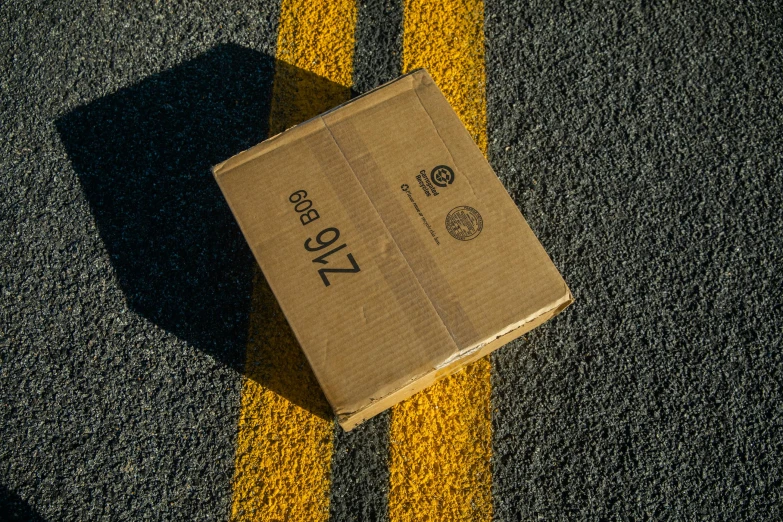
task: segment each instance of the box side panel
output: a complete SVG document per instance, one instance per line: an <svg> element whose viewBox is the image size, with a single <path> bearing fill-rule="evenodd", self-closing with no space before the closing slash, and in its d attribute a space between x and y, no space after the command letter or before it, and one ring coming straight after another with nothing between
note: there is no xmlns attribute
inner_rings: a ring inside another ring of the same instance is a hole
<svg viewBox="0 0 783 522"><path fill-rule="evenodd" d="M423 290L332 137L320 120L313 120L301 133L301 138L268 150L252 159L217 173L218 182L235 216L306 355L328 399L339 415L359 410L375 399L403 386L412 379L431 370L437 363L456 351L456 347Z"/></svg>
<svg viewBox="0 0 783 522"><path fill-rule="evenodd" d="M338 422L344 430L349 431L359 424L392 406L410 397L440 380L445 378L516 339L547 321L558 314L573 302L570 295L562 303L539 315L534 319L484 345L480 349L453 360L449 364L435 369L380 400L368 405L365 409L348 414L338 416Z"/></svg>

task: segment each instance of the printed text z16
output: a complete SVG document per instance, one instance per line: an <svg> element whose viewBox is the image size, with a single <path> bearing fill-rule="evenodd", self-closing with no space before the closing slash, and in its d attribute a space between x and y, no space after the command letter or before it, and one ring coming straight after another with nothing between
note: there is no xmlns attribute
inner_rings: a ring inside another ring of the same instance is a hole
<svg viewBox="0 0 783 522"><path fill-rule="evenodd" d="M343 243L330 249L338 240L341 234L337 227L327 227L316 234L314 238L305 239L304 247L307 252L318 252L329 249L312 260L313 263L325 265L330 264L330 256L346 248L347 244ZM298 214L303 227L319 219L320 215L313 205L313 201L307 198L307 191L299 190L291 194L288 199L294 205L294 209ZM319 268L318 273L326 287L330 286L329 274L344 273L355 273L360 272L360 267L351 253L343 253L345 257L339 256L331 259L340 261L346 259L350 266L345 268L335 267Z"/></svg>

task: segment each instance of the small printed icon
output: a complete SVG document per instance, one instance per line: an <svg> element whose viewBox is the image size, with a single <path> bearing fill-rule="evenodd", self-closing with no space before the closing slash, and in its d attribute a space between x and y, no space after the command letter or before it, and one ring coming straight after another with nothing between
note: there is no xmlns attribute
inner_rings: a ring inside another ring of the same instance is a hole
<svg viewBox="0 0 783 522"><path fill-rule="evenodd" d="M409 185L407 184L402 184L401 186L401 190L405 192L408 192L409 190Z"/></svg>
<svg viewBox="0 0 783 522"><path fill-rule="evenodd" d="M449 167L445 165L438 165L432 169L430 176L432 182L439 187L444 188L449 184L451 184L454 180L454 174L453 170Z"/></svg>
<svg viewBox="0 0 783 522"><path fill-rule="evenodd" d="M461 241L468 241L473 239L478 236L483 228L483 220L479 212L473 208L468 206L459 206L448 212L445 221L446 229L452 237Z"/></svg>

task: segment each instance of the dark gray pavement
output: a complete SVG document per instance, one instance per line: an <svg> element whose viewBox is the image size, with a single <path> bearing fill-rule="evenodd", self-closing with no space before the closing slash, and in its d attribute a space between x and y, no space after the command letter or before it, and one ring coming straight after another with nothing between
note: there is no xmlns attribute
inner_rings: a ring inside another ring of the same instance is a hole
<svg viewBox="0 0 783 522"><path fill-rule="evenodd" d="M496 520L778 520L782 518L783 420L782 391L783 261L783 9L780 3L578 3L571 6L488 0L486 20L490 160L578 299L563 315L493 355L494 501ZM209 165L263 138L275 48L277 3L231 2L75 5L11 1L0 4L0 289L0 517L16 520L225 520L228 514L252 259L210 179ZM352 434L337 433L333 464L332 519L364 520L383 516L386 501L384 457L388 419L382 416ZM354 87L361 93L396 74L400 49L398 3L378 1L361 2Z"/></svg>
<svg viewBox="0 0 783 522"><path fill-rule="evenodd" d="M277 4L187 3L71 5L43 2L4 2L0 8L2 77L0 194L2 281L0 385L0 485L0 505L24 503L45 520L225 520L230 506L234 451L252 267L250 254L211 180L210 165L264 137L268 118L262 118L272 71L277 13Z"/></svg>
<svg viewBox="0 0 783 522"><path fill-rule="evenodd" d="M517 347L500 350L494 357L494 509L499 520L669 519L674 520L780 520L783 453L782 356L783 252L783 14L780 4L604 2L567 7L487 1L488 84L491 161L574 292L576 304L559 318L528 335Z"/></svg>

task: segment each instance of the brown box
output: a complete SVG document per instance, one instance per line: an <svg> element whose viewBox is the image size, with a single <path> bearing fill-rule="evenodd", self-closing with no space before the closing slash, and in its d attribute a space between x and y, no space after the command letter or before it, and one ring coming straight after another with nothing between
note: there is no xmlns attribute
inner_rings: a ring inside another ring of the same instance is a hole
<svg viewBox="0 0 783 522"><path fill-rule="evenodd" d="M573 301L569 289L460 120L426 71L417 70L280 134L214 167L214 174L268 282L274 292L342 427L347 430L550 319Z"/></svg>

